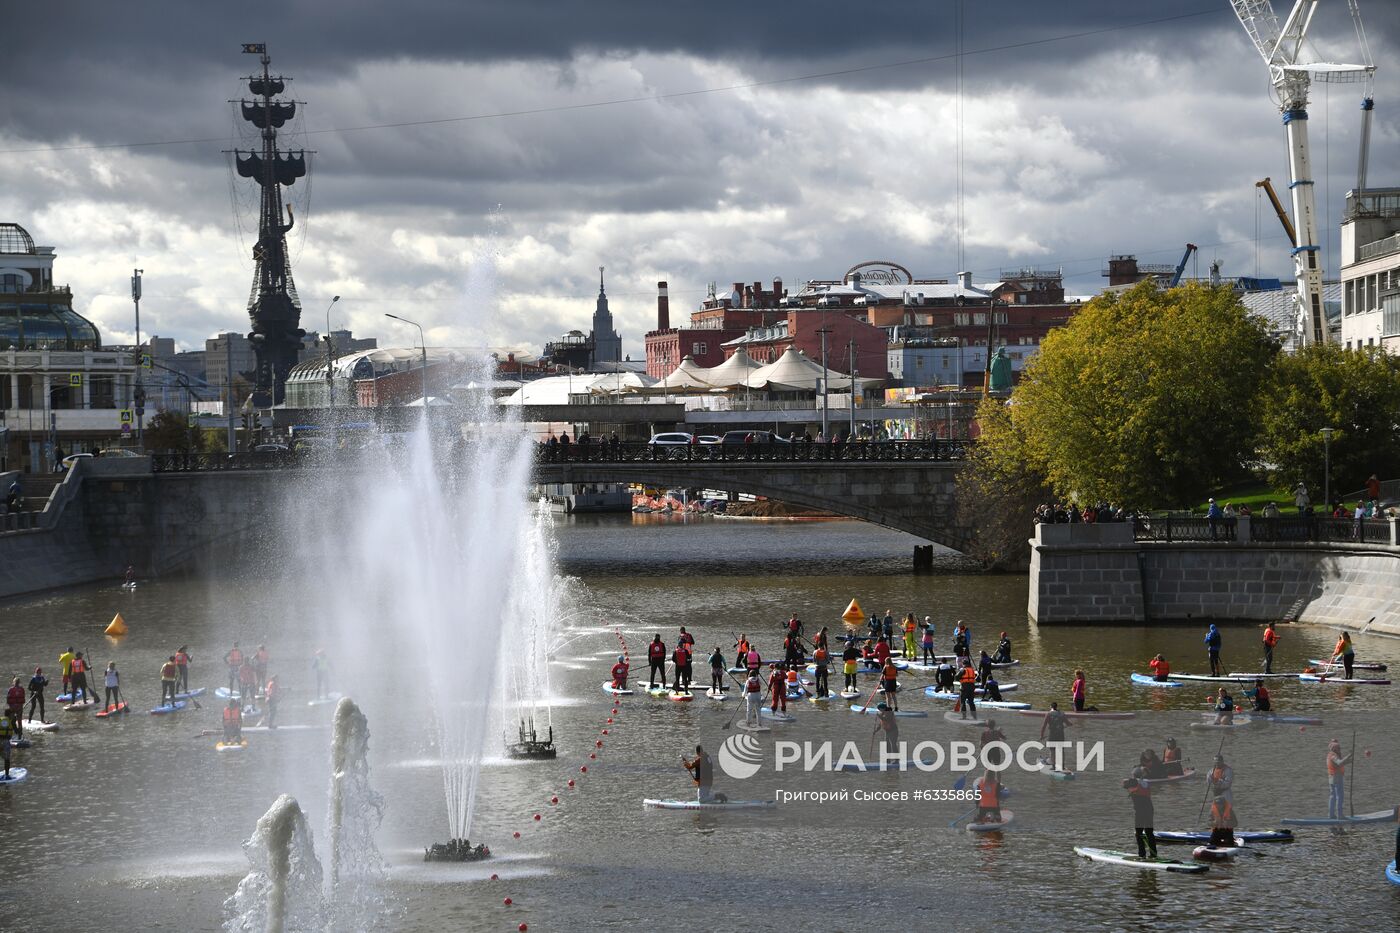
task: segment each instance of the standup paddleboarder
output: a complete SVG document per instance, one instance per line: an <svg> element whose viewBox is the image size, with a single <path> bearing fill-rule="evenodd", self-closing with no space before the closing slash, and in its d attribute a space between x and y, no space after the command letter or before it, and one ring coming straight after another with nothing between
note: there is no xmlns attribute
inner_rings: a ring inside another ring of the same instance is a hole
<svg viewBox="0 0 1400 933"><path fill-rule="evenodd" d="M228 669L228 692L233 693L238 684L240 669L244 662L244 656L238 642L235 641L230 651L226 653L224 660Z"/></svg>
<svg viewBox="0 0 1400 933"><path fill-rule="evenodd" d="M1214 847L1232 847L1234 843L1234 829L1238 824L1233 807L1233 771L1225 762L1223 755L1217 754L1214 759L1213 766L1208 776L1208 792L1211 798L1210 817L1211 821L1211 834L1207 845Z"/></svg>
<svg viewBox="0 0 1400 933"><path fill-rule="evenodd" d="M843 690L848 691L857 690L857 670L860 653L851 640L847 644L842 654L844 682Z"/></svg>
<svg viewBox="0 0 1400 933"><path fill-rule="evenodd" d="M277 675L273 675L267 682L265 686L265 699L266 715L263 722L269 730L275 729L278 705L280 700L280 688Z"/></svg>
<svg viewBox="0 0 1400 933"><path fill-rule="evenodd" d="M922 633L921 638L922 660L925 665L932 665L936 664L935 651L935 627L931 620L931 617L926 615L920 626Z"/></svg>
<svg viewBox="0 0 1400 933"><path fill-rule="evenodd" d="M709 659L712 681L710 691L716 693L723 692L727 666L719 646L716 646Z"/></svg>
<svg viewBox="0 0 1400 933"><path fill-rule="evenodd" d="M228 744L236 744L241 740L242 718L242 712L239 699L230 698L227 705L224 709L222 715L224 742Z"/></svg>
<svg viewBox="0 0 1400 933"><path fill-rule="evenodd" d="M104 673L104 710L120 708L122 702L120 698L120 678L115 661L111 661Z"/></svg>
<svg viewBox="0 0 1400 933"><path fill-rule="evenodd" d="M906 616L903 623L904 641L904 657L912 661L918 654L916 646L916 634L918 626L914 614L910 611Z"/></svg>
<svg viewBox="0 0 1400 933"><path fill-rule="evenodd" d="M779 711L786 712L787 689L787 679L783 664L771 665L772 672L768 680L768 689L772 694L771 711L775 713Z"/></svg>
<svg viewBox="0 0 1400 933"><path fill-rule="evenodd" d="M1122 785L1128 792L1133 806L1136 843L1139 859L1144 860L1149 857L1155 861L1158 857L1154 829L1154 808L1151 797L1151 788L1145 768L1139 767L1134 769L1130 778L1124 780Z"/></svg>
<svg viewBox="0 0 1400 933"><path fill-rule="evenodd" d="M1074 679L1071 690L1071 696L1073 707L1076 712L1082 712L1085 710L1086 696L1086 679L1085 672L1081 669L1076 669L1074 673Z"/></svg>
<svg viewBox="0 0 1400 933"><path fill-rule="evenodd" d="M979 778L974 785L979 794L977 812L974 818L975 823L995 822L1000 823L1003 819L1000 806L1000 800L1007 789L999 783L996 773L988 767L983 777Z"/></svg>
<svg viewBox="0 0 1400 933"><path fill-rule="evenodd" d="M760 710L763 704L763 683L756 670L751 670L745 684L745 724L758 727L760 718Z"/></svg>
<svg viewBox="0 0 1400 933"><path fill-rule="evenodd" d="M726 802L726 798L722 795L714 795L713 790L713 761L698 743L695 747L695 759L680 758L687 771L691 772L697 791L697 803L705 803Z"/></svg>
<svg viewBox="0 0 1400 933"><path fill-rule="evenodd" d="M71 683L72 665L75 658L74 649L70 646L67 651L60 655L58 660L60 665L62 680L61 679L62 694L69 695L71 700Z"/></svg>
<svg viewBox="0 0 1400 933"><path fill-rule="evenodd" d="M887 660L881 672L881 689L885 695L886 701L896 712L899 708L897 698L897 681L898 671L892 662Z"/></svg>
<svg viewBox="0 0 1400 933"><path fill-rule="evenodd" d="M12 741L14 737L14 729L8 717L0 717L0 758L3 758L4 768L4 777L7 781L10 777L12 749Z"/></svg>
<svg viewBox="0 0 1400 933"><path fill-rule="evenodd" d="M1345 776L1346 767L1352 760L1351 754L1342 755L1340 741L1334 738L1329 742L1326 759L1326 764L1329 783L1329 798L1328 813L1330 819L1343 819L1346 815L1344 808Z"/></svg>
<svg viewBox="0 0 1400 933"><path fill-rule="evenodd" d="M1059 709L1057 701L1051 701L1050 708L1043 719L1040 734L1040 741L1045 742L1048 733L1050 745L1066 743L1065 728L1073 722ZM1059 768L1058 759L1055 766Z"/></svg>
<svg viewBox="0 0 1400 933"><path fill-rule="evenodd" d="M829 696L829 678L828 669L829 657L827 648L823 645L816 648L813 654L813 659L815 666L815 694L817 698L824 698Z"/></svg>
<svg viewBox="0 0 1400 933"><path fill-rule="evenodd" d="M976 710L974 698L977 676L972 666L970 658L964 657L962 661L964 665L960 675L961 690L958 705L963 719L976 719Z"/></svg>
<svg viewBox="0 0 1400 933"><path fill-rule="evenodd" d="M1345 678L1349 680L1353 678L1354 648L1348 633L1343 630L1333 650L1332 663L1334 667L1339 660L1344 668Z"/></svg>
<svg viewBox="0 0 1400 933"><path fill-rule="evenodd" d="M893 711L887 703L881 702L877 706L876 722L872 735L872 744L875 736L883 733L882 740L882 759L888 761L891 755L897 755L899 746L898 723Z"/></svg>
<svg viewBox="0 0 1400 933"><path fill-rule="evenodd" d="M1009 663L1013 660L1012 653L1012 645L1007 633L1004 631L1000 633L1000 640L996 651L992 658L995 663Z"/></svg>
<svg viewBox="0 0 1400 933"><path fill-rule="evenodd" d="M264 644L259 644L252 658L256 685L261 685L267 682L267 669L270 659L270 655Z"/></svg>
<svg viewBox="0 0 1400 933"><path fill-rule="evenodd" d="M1272 673L1272 668L1274 649L1278 642L1280 637L1272 620L1266 626L1262 638L1262 643L1264 651L1264 674Z"/></svg>
<svg viewBox="0 0 1400 933"><path fill-rule="evenodd" d="M657 632L648 647L649 675L649 686L654 688L659 685L665 686L665 670L666 648Z"/></svg>
<svg viewBox="0 0 1400 933"><path fill-rule="evenodd" d="M87 674L90 666L82 652L77 652L71 662L71 703L96 703L97 699L94 688L88 684ZM80 702L79 693L82 697Z"/></svg>
<svg viewBox="0 0 1400 933"><path fill-rule="evenodd" d="M979 682L984 683L992 676L993 667L990 655L983 649L980 653L978 668L978 678Z"/></svg>
<svg viewBox="0 0 1400 933"><path fill-rule="evenodd" d="M170 655L160 670L160 677L162 692L160 705L174 705L178 685L179 671L175 655Z"/></svg>
<svg viewBox="0 0 1400 933"><path fill-rule="evenodd" d="M1221 665L1220 658L1222 638L1216 624L1211 623L1207 634L1203 640L1207 648L1211 676L1223 676Z"/></svg>
<svg viewBox="0 0 1400 933"><path fill-rule="evenodd" d="M174 657L178 672L177 685L177 691L189 692L188 668L192 658L186 645L181 645L177 650Z"/></svg>
<svg viewBox="0 0 1400 933"><path fill-rule="evenodd" d="M21 685L20 678L16 676L7 692L6 699L6 711L5 715L12 723L17 735L23 737L22 717L26 695L24 687Z"/></svg>
<svg viewBox="0 0 1400 933"><path fill-rule="evenodd" d="M29 693L30 697L29 704L28 718L33 721L36 704L39 711L39 721L47 725L44 691L49 682L41 667L36 667L35 671L29 682Z"/></svg>

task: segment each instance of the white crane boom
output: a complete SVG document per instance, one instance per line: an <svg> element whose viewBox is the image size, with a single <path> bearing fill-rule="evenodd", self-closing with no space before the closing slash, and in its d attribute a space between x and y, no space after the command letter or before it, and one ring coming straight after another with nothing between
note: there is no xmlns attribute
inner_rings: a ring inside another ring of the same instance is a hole
<svg viewBox="0 0 1400 933"><path fill-rule="evenodd" d="M1322 276L1314 184L1311 175L1306 109L1311 78L1314 73L1321 80L1346 81L1360 79L1374 70L1372 66L1299 61L1318 0L1297 0L1281 27L1269 0L1231 0L1232 8L1269 69L1271 83L1277 95L1289 145L1290 187L1297 240L1293 249L1298 298L1297 330L1301 345L1326 343L1328 336L1322 297Z"/></svg>

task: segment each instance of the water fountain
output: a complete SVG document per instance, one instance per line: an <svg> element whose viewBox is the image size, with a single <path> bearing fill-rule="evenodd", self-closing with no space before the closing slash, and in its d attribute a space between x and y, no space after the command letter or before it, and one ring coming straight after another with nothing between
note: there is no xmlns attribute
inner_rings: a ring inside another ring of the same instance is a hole
<svg viewBox="0 0 1400 933"><path fill-rule="evenodd" d="M328 816L328 842L331 869L330 894L337 911L350 918L364 916L377 899L377 889L383 878L383 864L374 837L383 815L383 798L370 786L368 753L369 735L366 717L348 696L338 701L334 719Z"/></svg>
<svg viewBox="0 0 1400 933"><path fill-rule="evenodd" d="M515 710L518 739L514 741L507 740L506 751L509 757L517 759L553 759L556 755L549 697L549 640L556 635L561 606L560 585L554 571L555 564L554 543L549 529L550 517L545 503L538 502L531 524L523 528L520 549L521 574L511 595L510 616L521 624L520 638L506 657L506 710ZM548 731L543 739L539 731L541 723Z"/></svg>
<svg viewBox="0 0 1400 933"><path fill-rule="evenodd" d="M322 868L316 856L309 826L297 801L289 795L281 795L258 821L253 834L244 845L251 869L224 906L229 918L223 927L230 933L278 933L314 930L324 926L322 898Z"/></svg>

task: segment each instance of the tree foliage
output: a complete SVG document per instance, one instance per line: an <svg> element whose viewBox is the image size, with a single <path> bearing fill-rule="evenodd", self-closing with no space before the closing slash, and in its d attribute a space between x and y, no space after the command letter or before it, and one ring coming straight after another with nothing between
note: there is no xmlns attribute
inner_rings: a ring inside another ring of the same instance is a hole
<svg viewBox="0 0 1400 933"><path fill-rule="evenodd" d="M1162 291L1150 279L1123 293L1100 295L1080 309L1066 325L1049 333L1013 395L1011 410L1015 436L1031 473L1039 473L1061 497L1147 508L1183 504L1236 475L1252 451L1251 402L1278 350L1259 320L1250 315L1230 289L1194 285Z"/></svg>
<svg viewBox="0 0 1400 933"><path fill-rule="evenodd" d="M1331 489L1336 497L1361 488L1369 475L1376 472L1383 480L1400 474L1400 359L1369 348L1352 350L1330 345L1313 346L1291 355L1280 356L1259 393L1254 410L1259 430L1259 454L1276 482L1288 488L1301 481L1321 500L1326 450L1322 430L1325 426L1334 429L1330 442Z"/></svg>
<svg viewBox="0 0 1400 933"><path fill-rule="evenodd" d="M960 523L976 529L976 534L968 554L981 561L986 569L1013 569L1023 564L1029 555L1028 540L1032 533L1031 517L1036 507L1049 499L1051 495L1043 476L1030 469L1024 449L1024 440L1014 424L1008 407L999 400L985 399L978 410L979 442L970 450L967 467L958 474L957 512Z"/></svg>
<svg viewBox="0 0 1400 933"><path fill-rule="evenodd" d="M181 453L200 452L203 448L205 439L202 429L190 426L185 415L179 412L163 411L154 416L144 427L144 444L148 450Z"/></svg>

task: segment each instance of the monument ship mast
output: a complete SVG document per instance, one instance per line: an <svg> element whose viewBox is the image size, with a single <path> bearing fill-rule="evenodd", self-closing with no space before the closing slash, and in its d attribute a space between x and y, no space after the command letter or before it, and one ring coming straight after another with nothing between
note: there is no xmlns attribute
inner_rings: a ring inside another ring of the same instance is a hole
<svg viewBox="0 0 1400 933"><path fill-rule="evenodd" d="M261 132L260 151L233 150L238 176L254 179L260 186L258 237L253 250L255 272L248 308L251 321L250 339L256 358L256 382L252 404L263 409L284 401L286 379L297 358L305 331L299 327L301 308L291 272L286 237L295 222L291 206L287 204L285 224L282 188L307 175L306 150L280 151L277 131L296 115L296 101L275 99L285 91L287 78L269 75L270 60L264 43L243 44L243 53L259 55L263 73L246 78L253 100L240 100L241 115Z"/></svg>

